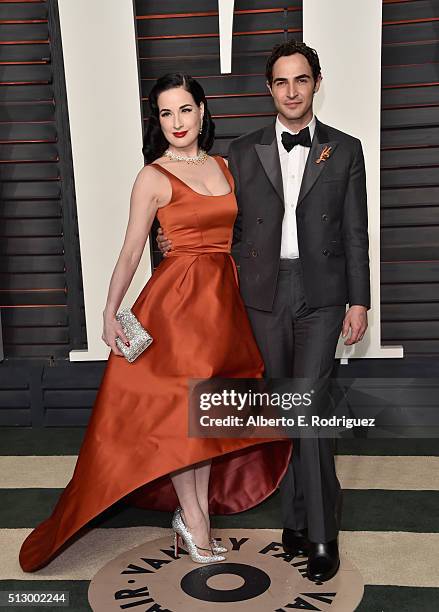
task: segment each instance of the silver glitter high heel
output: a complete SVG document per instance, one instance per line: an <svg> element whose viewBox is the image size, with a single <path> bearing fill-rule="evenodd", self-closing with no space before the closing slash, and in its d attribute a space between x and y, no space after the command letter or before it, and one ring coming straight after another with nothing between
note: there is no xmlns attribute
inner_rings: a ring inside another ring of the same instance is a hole
<svg viewBox="0 0 439 612"><path fill-rule="evenodd" d="M211 546L213 554L220 554L229 552L229 550L225 547L220 544L219 540L216 539L212 537L211 536L210 541ZM179 505L176 509L176 513L177 511L180 513L183 511ZM184 544L182 547L184 548Z"/></svg>
<svg viewBox="0 0 439 612"><path fill-rule="evenodd" d="M212 549L207 549L197 546L194 541L192 535L186 526L181 515L181 509L177 508L175 511L172 522L172 528L174 532L174 554L175 558L178 558L179 537L182 537L192 561L203 564L224 561L226 558L220 555L214 554L204 556L198 552L199 550L204 551L210 551L212 554Z"/></svg>

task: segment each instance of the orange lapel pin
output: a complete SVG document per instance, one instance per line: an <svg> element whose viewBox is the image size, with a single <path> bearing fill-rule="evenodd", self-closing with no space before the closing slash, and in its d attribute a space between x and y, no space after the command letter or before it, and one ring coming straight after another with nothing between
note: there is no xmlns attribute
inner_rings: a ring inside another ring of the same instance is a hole
<svg viewBox="0 0 439 612"><path fill-rule="evenodd" d="M322 161L326 161L329 157L331 153L332 147L328 146L325 146L322 151L318 159L315 160L317 164L321 163Z"/></svg>

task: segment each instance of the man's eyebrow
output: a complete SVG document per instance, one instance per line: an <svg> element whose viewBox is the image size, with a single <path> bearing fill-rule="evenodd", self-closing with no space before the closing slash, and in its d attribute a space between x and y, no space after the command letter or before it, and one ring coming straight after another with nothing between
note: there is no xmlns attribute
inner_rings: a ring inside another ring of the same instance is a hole
<svg viewBox="0 0 439 612"><path fill-rule="evenodd" d="M303 78L310 78L312 77L308 74L304 73L297 76L293 77L295 80ZM275 77L277 78L273 79L273 82L283 81L287 81L288 79L288 77Z"/></svg>

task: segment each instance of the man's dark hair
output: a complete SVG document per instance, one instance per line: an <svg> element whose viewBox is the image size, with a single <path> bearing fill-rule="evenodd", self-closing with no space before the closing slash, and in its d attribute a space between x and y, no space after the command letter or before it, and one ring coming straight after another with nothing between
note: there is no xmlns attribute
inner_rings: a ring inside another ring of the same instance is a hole
<svg viewBox="0 0 439 612"><path fill-rule="evenodd" d="M273 49L266 63L266 78L271 87L273 79L273 68L274 64L280 57L293 55L293 54L298 53L302 54L308 61L311 67L314 81L316 81L321 72L320 64L317 52L312 48L301 42L292 39L288 41L277 45Z"/></svg>

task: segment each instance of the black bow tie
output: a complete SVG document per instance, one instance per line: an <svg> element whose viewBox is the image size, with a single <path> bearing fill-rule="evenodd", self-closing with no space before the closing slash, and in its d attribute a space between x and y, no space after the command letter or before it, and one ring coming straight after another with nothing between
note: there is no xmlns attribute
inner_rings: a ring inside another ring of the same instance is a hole
<svg viewBox="0 0 439 612"><path fill-rule="evenodd" d="M287 152L291 151L296 145L301 145L307 147L311 147L311 139L309 129L310 128L306 127L297 134L292 134L288 132L282 132L281 137L282 143Z"/></svg>

